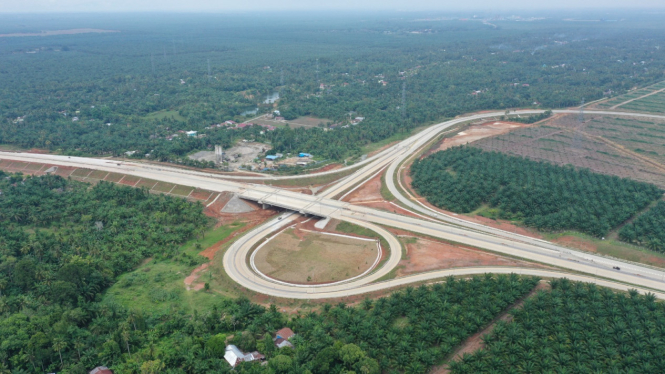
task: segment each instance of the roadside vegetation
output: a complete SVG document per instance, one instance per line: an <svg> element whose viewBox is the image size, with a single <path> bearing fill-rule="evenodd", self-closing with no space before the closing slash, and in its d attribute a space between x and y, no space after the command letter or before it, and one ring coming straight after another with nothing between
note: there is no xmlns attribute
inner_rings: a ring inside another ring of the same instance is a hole
<svg viewBox="0 0 665 374"><path fill-rule="evenodd" d="M435 153L424 159L415 161L411 168L414 188L436 206L460 213L472 212L487 203L491 210L484 213L500 218L522 221L525 225L548 231L577 230L600 238L662 196L663 191L653 185L594 173L587 170L563 167L469 147L457 147Z"/></svg>
<svg viewBox="0 0 665 374"><path fill-rule="evenodd" d="M483 338L484 348L464 357L459 361L449 363L452 374L515 373L656 373L665 372L665 363L662 352L665 347L665 304L656 301L653 295L639 295L633 290L629 294L617 293L590 284L578 283L562 279L550 281L553 289L549 292L541 292L525 301L523 306L512 311L513 318L511 322L499 321L491 333Z"/></svg>

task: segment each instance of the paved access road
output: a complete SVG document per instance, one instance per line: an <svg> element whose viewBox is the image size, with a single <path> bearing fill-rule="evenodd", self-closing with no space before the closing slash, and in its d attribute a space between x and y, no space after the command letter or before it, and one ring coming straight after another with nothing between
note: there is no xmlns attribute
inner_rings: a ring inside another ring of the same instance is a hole
<svg viewBox="0 0 665 374"><path fill-rule="evenodd" d="M286 225L295 218L293 214L287 213L256 228L235 242L224 255L224 266L230 277L243 286L258 292L279 297L307 299L319 299L361 294L415 282L431 280L451 275L463 275L490 272L497 273L514 272L545 277L566 277L576 280L592 281L601 285L620 289L635 288L644 292L648 290L654 291L658 297L665 296L665 271L637 264L630 264L568 249L550 243L479 225L475 225L430 211L406 198L395 188L392 176L399 164L441 132L461 122L501 116L505 112L490 112L459 118L432 126L376 155L356 172L342 179L318 196L306 195L265 185L244 183L227 180L222 176L164 166L99 159L23 153L0 152L0 158L75 167L82 167L139 176L145 178L202 188L214 191L228 191L236 193L241 197L303 213L343 220L374 230L388 241L391 255L379 269L363 278L341 284L316 286L290 285L279 284L256 275L247 264L247 258L253 246L266 236ZM397 239L379 225L396 227L413 232L466 244L567 269L560 271L513 268L489 267L443 270L409 276L390 281L373 283L389 273L401 259L401 247ZM431 216L440 221L418 219L341 202L333 198L374 176L385 167L389 168L387 181L392 193L405 204L415 210ZM587 113L665 119L665 116L602 111L587 111ZM554 113L578 113L574 110L561 110ZM543 112L530 110L517 113L530 114ZM613 270L613 266L621 266L621 271Z"/></svg>

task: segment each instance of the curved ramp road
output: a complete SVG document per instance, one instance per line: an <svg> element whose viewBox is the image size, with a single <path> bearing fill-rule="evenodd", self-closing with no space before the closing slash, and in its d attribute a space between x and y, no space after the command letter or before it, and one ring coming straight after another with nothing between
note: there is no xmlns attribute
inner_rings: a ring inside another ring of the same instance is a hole
<svg viewBox="0 0 665 374"><path fill-rule="evenodd" d="M383 265L365 277L328 285L309 286L278 283L262 277L251 270L247 259L251 251L264 238L276 232L293 221L297 215L288 213L257 227L236 241L226 252L223 260L226 271L233 280L253 291L284 298L317 299L341 297L382 290L415 282L429 281L450 275L467 275L485 273L516 273L546 277L566 277L622 290L634 288L643 292L654 291L657 297L665 298L665 271L637 264L631 264L569 249L547 242L496 229L474 224L435 212L404 197L394 184L394 175L400 164L442 131L462 122L501 116L505 112L490 112L458 118L432 126L366 160L357 171L337 182L318 196L306 195L265 185L244 183L223 176L171 167L137 163L125 163L110 160L25 153L0 152L0 158L14 160L102 170L217 191L231 191L244 198L284 208L299 213L334 218L353 223L375 231L388 240L390 255ZM401 258L401 246L398 240L380 225L389 226L482 248L492 251L535 261L566 269L562 271L496 267L480 267L444 270L413 275L383 282L376 282L396 267ZM388 165L387 183L391 193L413 210L439 220L434 222L353 205L333 199L370 178ZM585 111L594 114L665 119L665 116L606 111ZM543 112L529 110L516 112L520 114L532 114ZM577 110L556 110L555 113L577 113ZM613 266L619 266L621 271L613 270Z"/></svg>

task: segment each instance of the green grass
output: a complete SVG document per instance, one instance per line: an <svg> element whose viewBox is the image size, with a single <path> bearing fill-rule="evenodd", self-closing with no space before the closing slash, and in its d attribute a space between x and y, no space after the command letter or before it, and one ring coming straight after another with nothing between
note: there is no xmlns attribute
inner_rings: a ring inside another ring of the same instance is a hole
<svg viewBox="0 0 665 374"><path fill-rule="evenodd" d="M381 177L381 184L380 193L384 200L389 201L394 201L396 200L395 196L391 193L387 186L385 179L386 177L386 173L384 173ZM399 173L397 173L396 177L399 178Z"/></svg>
<svg viewBox="0 0 665 374"><path fill-rule="evenodd" d="M187 196L196 188L187 186L177 185L171 192L172 196L173 195Z"/></svg>
<svg viewBox="0 0 665 374"><path fill-rule="evenodd" d="M171 313L175 311L190 313L194 310L205 310L221 299L220 293L214 292L214 286L210 292L186 290L184 279L201 263L207 262L207 258L197 255L200 251L222 240L245 225L243 223L232 223L232 224L209 229L203 239L194 239L189 241L181 246L180 253L184 253L195 259L195 263L191 264L170 260L159 260L153 259L141 265L133 271L121 276L115 284L107 290L104 296L105 299L113 301L130 308L160 313ZM209 272L202 272L198 282L208 282L214 284L215 275Z"/></svg>
<svg viewBox="0 0 665 374"><path fill-rule="evenodd" d="M185 122L186 122L186 118L180 115L178 111L176 110L160 110L162 111L153 112L148 114L144 116L145 119L150 120L161 120L165 118L169 118L174 117L172 118L178 121Z"/></svg>
<svg viewBox="0 0 665 374"><path fill-rule="evenodd" d="M608 239L602 240L582 233L571 231L557 233L543 233L544 239L551 241L566 236L572 236L583 240L595 246L596 248L596 253L616 258L649 265L659 267L665 268L665 254L663 254L635 246L613 239Z"/></svg>
<svg viewBox="0 0 665 374"><path fill-rule="evenodd" d="M336 227L336 231L349 234L368 237L372 238L376 238L380 239L381 245L384 248L389 248L388 242L379 234L369 229L344 221L339 223Z"/></svg>

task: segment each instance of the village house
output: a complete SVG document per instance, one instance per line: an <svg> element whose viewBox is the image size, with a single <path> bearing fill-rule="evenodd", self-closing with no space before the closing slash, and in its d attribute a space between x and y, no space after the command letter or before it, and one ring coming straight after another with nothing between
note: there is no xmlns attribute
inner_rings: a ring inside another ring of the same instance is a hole
<svg viewBox="0 0 665 374"><path fill-rule="evenodd" d="M102 366L98 366L89 372L89 374L113 374L113 371L108 368L109 367Z"/></svg>
<svg viewBox="0 0 665 374"><path fill-rule="evenodd" d="M226 346L224 358L231 366L235 368L238 364L242 362L261 361L265 360L265 356L256 351L247 354L242 352L237 346L233 345Z"/></svg>
<svg viewBox="0 0 665 374"><path fill-rule="evenodd" d="M290 328L286 327L276 332L276 336L273 340L276 347L280 348L288 347L293 348L293 344L288 340L292 337L296 335Z"/></svg>

